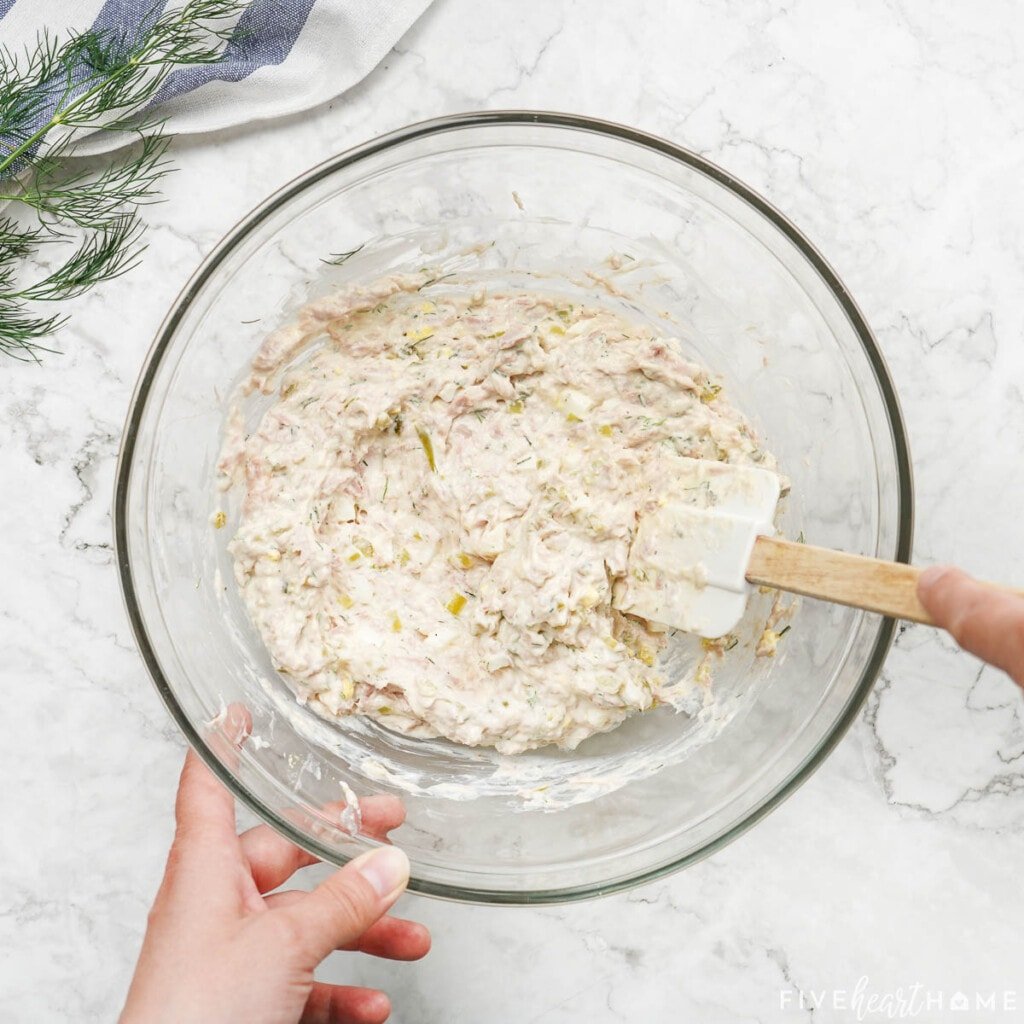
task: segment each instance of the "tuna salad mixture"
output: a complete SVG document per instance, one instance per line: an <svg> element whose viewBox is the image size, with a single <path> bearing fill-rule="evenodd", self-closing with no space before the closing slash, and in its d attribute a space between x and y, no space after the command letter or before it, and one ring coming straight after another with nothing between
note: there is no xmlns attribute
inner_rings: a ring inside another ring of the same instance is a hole
<svg viewBox="0 0 1024 1024"><path fill-rule="evenodd" d="M678 460L695 457L775 467L744 417L728 404L707 372L683 355L684 344L599 305L580 305L545 294L423 291L424 278L391 278L373 287L339 293L306 307L295 322L269 336L253 363L249 389L276 396L254 431L246 436L240 412L233 413L221 466L222 482L243 489L240 518L230 546L238 587L274 664L302 701L331 716L365 715L410 736L436 737L514 754L551 743L568 748L666 700L669 682L658 666L663 632L612 607L613 586L622 579L639 515L655 508L685 486Z"/></svg>

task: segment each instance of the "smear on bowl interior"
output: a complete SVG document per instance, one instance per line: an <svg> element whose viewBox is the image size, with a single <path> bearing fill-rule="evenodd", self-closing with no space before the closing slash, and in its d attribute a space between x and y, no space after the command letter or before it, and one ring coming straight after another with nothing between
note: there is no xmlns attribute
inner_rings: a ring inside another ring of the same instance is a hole
<svg viewBox="0 0 1024 1024"><path fill-rule="evenodd" d="M274 664L301 699L327 715L369 715L395 730L515 753L553 743L568 749L672 697L658 658L665 639L657 627L612 609L613 588L623 576L638 516L667 498L705 500L676 470L680 458L697 457L775 467L747 420L725 400L708 372L685 357L685 345L599 304L572 304L551 294L421 291L426 278L412 275L338 293L305 307L294 322L269 335L254 360L247 389L277 396L248 437L239 411L232 415L220 467L223 485L242 488L240 519L230 545L238 587Z"/></svg>

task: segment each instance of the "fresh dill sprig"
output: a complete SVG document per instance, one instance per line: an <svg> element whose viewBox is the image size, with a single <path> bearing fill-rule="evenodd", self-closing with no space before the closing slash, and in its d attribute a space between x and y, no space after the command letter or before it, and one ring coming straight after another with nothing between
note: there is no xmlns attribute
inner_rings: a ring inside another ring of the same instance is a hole
<svg viewBox="0 0 1024 1024"><path fill-rule="evenodd" d="M134 213L125 213L116 220L88 233L69 258L48 275L16 293L21 298L31 301L52 301L75 297L86 291L99 280L108 280L121 275L136 266L144 248L138 241L145 227Z"/></svg>
<svg viewBox="0 0 1024 1024"><path fill-rule="evenodd" d="M38 311L37 304L68 300L135 267L144 251L139 207L158 201L160 179L172 169L165 155L169 141L158 121L146 120L143 112L175 68L219 62L238 15L248 6L248 0L190 0L161 14L159 4L132 30L89 30L61 40L44 31L23 56L0 46L0 205L12 204L0 220L0 354L19 359L37 359L48 348L41 342L67 321L65 316ZM130 151L100 171L70 171L65 164L81 134L96 130L133 132L138 137Z"/></svg>

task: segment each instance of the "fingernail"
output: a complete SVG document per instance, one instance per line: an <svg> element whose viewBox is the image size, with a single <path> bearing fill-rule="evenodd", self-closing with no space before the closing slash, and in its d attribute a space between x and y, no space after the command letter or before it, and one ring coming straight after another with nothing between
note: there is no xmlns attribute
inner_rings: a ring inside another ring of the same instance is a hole
<svg viewBox="0 0 1024 1024"><path fill-rule="evenodd" d="M358 871L368 880L380 898L384 897L405 886L409 878L410 868L408 857L402 850L391 846L385 846L362 855L353 862Z"/></svg>
<svg viewBox="0 0 1024 1024"><path fill-rule="evenodd" d="M952 571L952 566L938 565L925 569L920 575L918 579L918 589L929 589L936 585Z"/></svg>

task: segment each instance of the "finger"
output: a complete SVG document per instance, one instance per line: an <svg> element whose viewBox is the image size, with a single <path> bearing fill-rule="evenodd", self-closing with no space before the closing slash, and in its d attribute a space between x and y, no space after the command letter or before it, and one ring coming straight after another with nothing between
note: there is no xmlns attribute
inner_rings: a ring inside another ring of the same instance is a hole
<svg viewBox="0 0 1024 1024"><path fill-rule="evenodd" d="M239 843L259 893L265 893L280 886L299 869L318 863L318 858L290 842L266 825L259 825L239 835Z"/></svg>
<svg viewBox="0 0 1024 1024"><path fill-rule="evenodd" d="M388 832L400 826L404 821L406 813L404 805L398 797L386 793L358 799L361 817L361 833L384 842ZM347 805L344 801L328 803L323 809L339 814L346 809Z"/></svg>
<svg viewBox="0 0 1024 1024"><path fill-rule="evenodd" d="M222 839L228 836L233 844L235 837L235 813L233 797L193 750L189 748L181 774L175 807L178 841L205 838Z"/></svg>
<svg viewBox="0 0 1024 1024"><path fill-rule="evenodd" d="M260 825L246 831L239 838L243 854L246 858L255 883L260 893L265 893L281 885L299 869L319 863L319 858L303 850L266 825ZM405 817L405 807L397 797L383 794L359 799L363 834L386 842L387 833L401 824ZM324 810L340 813L347 806L344 801L327 804Z"/></svg>
<svg viewBox="0 0 1024 1024"><path fill-rule="evenodd" d="M350 986L339 986L315 982L298 1024L383 1024L390 1014L390 1001L384 993L374 989Z"/></svg>
<svg viewBox="0 0 1024 1024"><path fill-rule="evenodd" d="M306 891L289 889L271 893L263 897L264 905L270 910L294 906L302 902L308 895Z"/></svg>
<svg viewBox="0 0 1024 1024"><path fill-rule="evenodd" d="M1005 671L1024 687L1024 599L976 581L957 568L935 567L922 572L918 584L918 594L923 605L939 625L948 630L962 647Z"/></svg>
<svg viewBox="0 0 1024 1024"><path fill-rule="evenodd" d="M404 852L392 846L382 846L361 855L324 881L295 906L282 908L281 913L288 916L290 926L305 937L311 952L319 960L335 949L354 942L389 909L405 887L409 876L409 862Z"/></svg>
<svg viewBox="0 0 1024 1024"><path fill-rule="evenodd" d="M384 915L356 940L337 947L341 951L357 951L369 955L393 960L410 961L421 959L430 951L432 939L429 930L420 923ZM295 906L307 897L308 893L297 890L286 890L263 897L267 909Z"/></svg>
<svg viewBox="0 0 1024 1024"><path fill-rule="evenodd" d="M429 930L420 923L386 915L373 925L354 943L341 948L391 960L412 961L420 959L428 953L431 947L431 938Z"/></svg>

